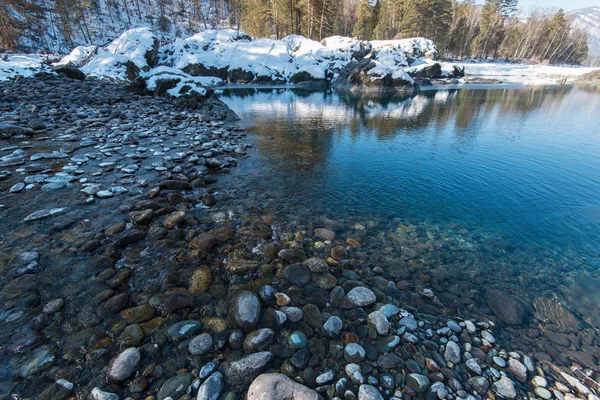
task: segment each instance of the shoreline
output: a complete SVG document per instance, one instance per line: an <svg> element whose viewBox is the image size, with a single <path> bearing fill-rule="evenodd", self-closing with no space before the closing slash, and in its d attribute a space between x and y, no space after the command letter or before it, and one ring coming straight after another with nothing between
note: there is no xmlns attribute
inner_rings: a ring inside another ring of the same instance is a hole
<svg viewBox="0 0 600 400"><path fill-rule="evenodd" d="M79 82L51 76L44 90L38 80L0 84L13 90L11 96L20 96L21 85L46 91L49 99L28 98L25 106L3 103L16 125L39 118L38 126L21 130L22 139L3 140L1 157L18 152L1 168L14 171L3 179L3 186L12 189L24 175L37 177L11 194L17 208L27 204L27 211L5 216L14 222L3 237L10 252L2 261L4 321L9 326L0 339L10 353L7 367L17 374L14 380L17 393L51 399L91 394L94 399L112 399L110 393L137 398L156 393L211 399L232 389L240 399L257 375L269 372L283 372L302 380L302 387L279 376L266 376L249 390L254 394L271 393L275 382L313 399L318 392L331 397L356 396L360 399L433 397L465 398L490 391L507 398L560 396L544 387L579 393L589 400L597 399L589 388L574 377L561 376L552 363L502 349L494 336L495 323L427 312L439 309L441 302L430 289L417 291L378 266L374 268L352 257L362 243L325 226L277 233L283 223L255 210L230 211L227 198L220 198L219 173L239 163L226 158L236 155L243 167L246 149L245 132L195 110L182 109L169 99L138 96L122 91L123 86L94 80ZM526 312L512 295L494 293L501 305L513 307L517 314ZM105 98L99 102L75 94L74 88L87 85ZM34 222L22 222L42 204L66 210L36 215ZM78 190L97 180L106 187L81 195ZM59 120L44 101L67 106ZM404 304L405 295L419 300L420 310ZM24 155L8 146L23 142ZM215 104L207 111L224 115ZM75 368L83 361L86 369Z"/></svg>

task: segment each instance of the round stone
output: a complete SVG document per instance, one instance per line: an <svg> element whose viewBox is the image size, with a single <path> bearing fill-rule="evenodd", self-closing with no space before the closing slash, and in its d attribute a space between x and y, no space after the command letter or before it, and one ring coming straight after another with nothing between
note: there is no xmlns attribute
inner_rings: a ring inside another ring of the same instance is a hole
<svg viewBox="0 0 600 400"><path fill-rule="evenodd" d="M230 305L230 312L229 314L235 324L245 331L251 331L258 323L261 307L260 301L254 293L247 291L242 291L234 297Z"/></svg>
<svg viewBox="0 0 600 400"><path fill-rule="evenodd" d="M374 304L376 301L376 297L372 290L362 286L358 286L349 291L344 298L342 302L343 308L352 308L365 307Z"/></svg>
<svg viewBox="0 0 600 400"><path fill-rule="evenodd" d="M306 336L303 332L299 331L294 331L296 332L291 333L289 337L288 338L288 342L291 347L295 349L300 349L306 347L308 343Z"/></svg>
<svg viewBox="0 0 600 400"><path fill-rule="evenodd" d="M192 355L202 355L209 351L213 345L213 339L211 335L207 333L203 333L195 337L191 340L189 344L188 349Z"/></svg>
<svg viewBox="0 0 600 400"><path fill-rule="evenodd" d="M535 389L535 393L541 398L545 400L548 400L552 398L552 393L548 390L546 388L540 387L536 387Z"/></svg>
<svg viewBox="0 0 600 400"><path fill-rule="evenodd" d="M358 363L364 360L366 353L363 347L356 343L350 343L345 346L344 351L344 358L347 362L352 363Z"/></svg>
<svg viewBox="0 0 600 400"><path fill-rule="evenodd" d="M128 348L113 358L109 364L107 374L107 378L112 382L119 383L131 377L135 374L138 365L141 358L141 354L137 348Z"/></svg>
<svg viewBox="0 0 600 400"><path fill-rule="evenodd" d="M506 362L503 358L496 356L493 357L493 362L499 367L503 368L506 367Z"/></svg>
<svg viewBox="0 0 600 400"><path fill-rule="evenodd" d="M323 330L326 335L327 336L331 338L337 337L340 333L343 327L343 323L342 321L339 317L335 316L331 316L326 322L323 326Z"/></svg>
<svg viewBox="0 0 600 400"><path fill-rule="evenodd" d="M416 392L419 393L423 393L429 388L430 382L429 377L419 374L413 373L406 376L406 384Z"/></svg>

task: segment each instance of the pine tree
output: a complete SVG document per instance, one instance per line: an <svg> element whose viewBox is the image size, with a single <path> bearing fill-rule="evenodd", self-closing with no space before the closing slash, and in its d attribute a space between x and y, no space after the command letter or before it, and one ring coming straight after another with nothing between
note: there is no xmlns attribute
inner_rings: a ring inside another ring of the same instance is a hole
<svg viewBox="0 0 600 400"><path fill-rule="evenodd" d="M377 18L378 4L374 6L370 4L369 0L362 0L359 5L357 16L357 20L354 26L352 34L359 39L364 40L372 40L374 31L377 22Z"/></svg>

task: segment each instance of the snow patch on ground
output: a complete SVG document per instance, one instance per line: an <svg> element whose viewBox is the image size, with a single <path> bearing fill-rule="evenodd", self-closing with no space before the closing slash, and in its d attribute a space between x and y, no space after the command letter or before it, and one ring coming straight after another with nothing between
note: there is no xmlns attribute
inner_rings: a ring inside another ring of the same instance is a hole
<svg viewBox="0 0 600 400"><path fill-rule="evenodd" d="M4 55L0 54L0 81L7 80L16 76L30 77L43 70L42 64L46 58L44 55L34 54L21 54L9 55L11 54Z"/></svg>
<svg viewBox="0 0 600 400"><path fill-rule="evenodd" d="M465 69L465 77L471 77L492 78L500 80L507 83L534 85L547 84L556 84L558 80L565 79L569 82L584 74L597 70L599 68L589 68L573 66L524 65L522 64L500 63L459 63L458 66Z"/></svg>

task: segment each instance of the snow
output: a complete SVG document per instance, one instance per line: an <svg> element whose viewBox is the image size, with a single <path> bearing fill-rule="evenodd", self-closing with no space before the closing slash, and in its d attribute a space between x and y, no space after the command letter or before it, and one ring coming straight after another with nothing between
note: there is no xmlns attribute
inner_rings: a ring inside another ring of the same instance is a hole
<svg viewBox="0 0 600 400"><path fill-rule="evenodd" d="M112 78L116 79L125 80L126 64L130 61L142 70L150 68L146 59L146 55L155 45L157 39L153 32L147 27L142 27L126 31L104 48L97 48L93 46L86 47L82 46L77 47L68 55L60 60L56 65L64 65L70 63L76 65L80 65L87 60L91 60L81 68L83 72L91 76ZM93 56L94 51L98 54Z"/></svg>
<svg viewBox="0 0 600 400"><path fill-rule="evenodd" d="M118 38L112 42L106 47L106 51L112 54L125 56L140 68L146 67L148 64L145 56L148 51L152 49L157 39L153 32L148 27L143 27L126 31Z"/></svg>
<svg viewBox="0 0 600 400"><path fill-rule="evenodd" d="M161 66L140 75L147 78L146 87L150 90L154 90L159 80L165 80L178 79L179 81L175 87L167 91L168 94L175 97L179 96L182 88L187 85L191 87L191 90L205 96L207 92L203 85L217 85L221 79L209 77L194 77L184 73L182 71L169 67Z"/></svg>
<svg viewBox="0 0 600 400"><path fill-rule="evenodd" d="M417 58L424 57L430 60L435 60L438 56L438 50L434 42L429 39L418 37L420 38L414 38L395 40L376 40L370 42L373 47L373 50L386 49L386 48L399 53L404 53L409 57Z"/></svg>
<svg viewBox="0 0 600 400"><path fill-rule="evenodd" d="M70 64L77 67L81 66L97 51L97 46L79 46L74 49L70 54L62 58L56 65L66 65Z"/></svg>
<svg viewBox="0 0 600 400"><path fill-rule="evenodd" d="M536 85L551 84L556 84L558 80L564 79L571 81L582 75L598 69L599 68L591 68L572 66L527 65L522 64L502 63L460 63L456 65L465 69L465 76L488 78L494 78L509 83Z"/></svg>
<svg viewBox="0 0 600 400"><path fill-rule="evenodd" d="M37 54L23 55L15 54L17 55L6 55L0 54L0 81L7 80L16 76L30 77L43 70L42 64L45 60L46 56Z"/></svg>

